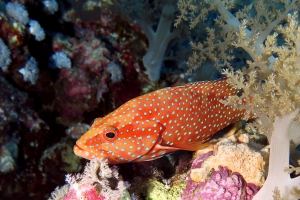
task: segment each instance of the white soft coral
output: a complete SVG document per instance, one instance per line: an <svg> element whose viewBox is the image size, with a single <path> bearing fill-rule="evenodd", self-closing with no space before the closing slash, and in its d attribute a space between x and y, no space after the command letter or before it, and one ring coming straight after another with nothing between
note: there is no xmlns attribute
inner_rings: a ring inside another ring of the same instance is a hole
<svg viewBox="0 0 300 200"><path fill-rule="evenodd" d="M39 74L39 68L37 67L37 63L35 59L36 58L30 57L23 68L19 69L19 71L23 76L24 81L28 81L33 85L35 84L38 78Z"/></svg>
<svg viewBox="0 0 300 200"><path fill-rule="evenodd" d="M299 132L295 134L295 132L290 132L290 128L293 120L299 112L299 108L289 114L282 116L276 118L274 125L274 130L271 137L270 146L270 152L269 167L268 176L266 181L263 186L255 196L254 199L255 200L267 199L265 200L273 199L273 195L275 191L275 189L280 191L280 197L286 199L296 199L291 195L291 191L296 187L300 188L300 177L291 178L289 174L284 170L289 167L289 153L290 139L299 136Z"/></svg>

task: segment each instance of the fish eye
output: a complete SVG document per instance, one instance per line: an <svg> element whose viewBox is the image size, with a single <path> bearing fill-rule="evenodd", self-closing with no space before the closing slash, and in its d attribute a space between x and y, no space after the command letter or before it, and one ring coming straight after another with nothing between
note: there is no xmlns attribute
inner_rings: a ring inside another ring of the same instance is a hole
<svg viewBox="0 0 300 200"><path fill-rule="evenodd" d="M109 125L110 126L105 127L102 133L104 138L105 139L111 142L118 138L118 134L119 132L117 128L113 126Z"/></svg>
<svg viewBox="0 0 300 200"><path fill-rule="evenodd" d="M112 139L115 137L115 133L111 132L107 132L109 133L106 133L106 137Z"/></svg>

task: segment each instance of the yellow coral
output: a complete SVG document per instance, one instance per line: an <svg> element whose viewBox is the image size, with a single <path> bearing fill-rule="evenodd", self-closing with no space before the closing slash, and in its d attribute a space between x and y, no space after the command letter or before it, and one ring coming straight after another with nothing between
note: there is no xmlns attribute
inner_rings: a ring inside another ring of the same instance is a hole
<svg viewBox="0 0 300 200"><path fill-rule="evenodd" d="M151 179L149 182L146 200L176 200L180 198L181 194L181 193L184 189L186 185L184 178L183 179L184 176L183 175L181 179L176 179L173 183L172 181L172 185L167 185L162 183L155 179Z"/></svg>

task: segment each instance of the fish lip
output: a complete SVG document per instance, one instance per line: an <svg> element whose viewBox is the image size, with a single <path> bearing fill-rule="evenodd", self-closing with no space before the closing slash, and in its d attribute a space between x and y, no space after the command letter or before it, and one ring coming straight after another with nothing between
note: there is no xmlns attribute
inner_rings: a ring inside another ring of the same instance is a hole
<svg viewBox="0 0 300 200"><path fill-rule="evenodd" d="M89 160L92 159L87 155L85 154L87 153L91 155L93 155L92 153L85 150L79 146L80 145L75 144L73 150L76 155L80 157L82 157Z"/></svg>
<svg viewBox="0 0 300 200"><path fill-rule="evenodd" d="M74 146L74 150L76 147L79 151L80 150L84 152L86 152L86 150L85 150L78 145L76 143ZM105 153L109 152L108 151L101 149L101 151L103 151Z"/></svg>
<svg viewBox="0 0 300 200"><path fill-rule="evenodd" d="M79 146L76 144L74 146L74 150L76 148L83 151L85 150L83 149Z"/></svg>
<svg viewBox="0 0 300 200"><path fill-rule="evenodd" d="M88 152L79 146L80 145L75 144L73 150L74 148L74 152L77 156L90 160L92 159L86 155L85 156L85 152ZM109 152L105 150L101 150L104 152L105 155L106 156L100 159L106 159L109 165L110 164L119 164L124 162L117 161L113 159L111 159L108 155L107 157L107 152ZM88 153L92 155L95 155L90 152ZM82 153L79 153L80 152Z"/></svg>
<svg viewBox="0 0 300 200"><path fill-rule="evenodd" d="M91 160L91 158L86 155L85 154L87 151L80 147L79 145L75 144L73 150L74 148L74 152L77 156L82 157L86 159ZM107 159L109 164L115 163L114 161L107 156L106 156L101 159ZM89 152L87 153L91 154L89 155L92 156L94 155L96 159L97 155L96 157L93 153ZM107 155L107 151L103 150L101 151L104 151L104 154Z"/></svg>

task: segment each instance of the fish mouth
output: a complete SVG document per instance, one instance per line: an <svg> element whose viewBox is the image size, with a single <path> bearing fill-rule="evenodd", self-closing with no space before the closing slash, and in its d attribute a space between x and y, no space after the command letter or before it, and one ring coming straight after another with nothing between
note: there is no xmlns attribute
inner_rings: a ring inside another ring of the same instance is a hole
<svg viewBox="0 0 300 200"><path fill-rule="evenodd" d="M75 144L73 149L75 154L80 157L82 157L86 159L91 160L97 158L106 159L108 160L108 164L116 164L116 162L108 157L108 156L102 156L100 157L90 152L85 150L79 146L80 145ZM102 150L104 154L104 155L108 155L106 153L106 151Z"/></svg>
<svg viewBox="0 0 300 200"><path fill-rule="evenodd" d="M77 152L84 151L81 147L76 144L74 146L74 151L77 156Z"/></svg>
<svg viewBox="0 0 300 200"><path fill-rule="evenodd" d="M96 156L90 152L85 150L76 144L75 144L73 149L75 154L80 157L82 157L89 160L96 158Z"/></svg>

